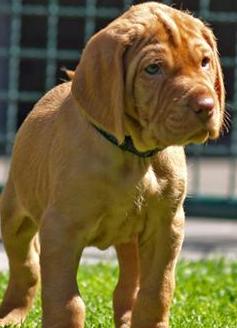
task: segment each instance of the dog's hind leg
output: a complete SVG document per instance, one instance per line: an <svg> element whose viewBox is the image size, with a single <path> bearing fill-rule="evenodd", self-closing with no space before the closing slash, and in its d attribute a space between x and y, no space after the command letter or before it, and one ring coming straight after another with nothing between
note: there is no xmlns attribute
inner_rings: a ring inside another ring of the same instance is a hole
<svg viewBox="0 0 237 328"><path fill-rule="evenodd" d="M128 328L130 327L133 304L135 303L136 298L139 287L139 265L137 240L135 238L133 241L116 246L116 250L119 263L119 279L113 295L114 319L116 328Z"/></svg>
<svg viewBox="0 0 237 328"><path fill-rule="evenodd" d="M33 301L39 276L39 259L36 232L37 234L37 226L30 218L25 215L17 200L13 185L10 180L5 189L1 202L1 220L2 236L9 261L9 266L10 270L8 286L3 299L0 309L0 326L2 326L21 323L25 318L29 309L30 309Z"/></svg>

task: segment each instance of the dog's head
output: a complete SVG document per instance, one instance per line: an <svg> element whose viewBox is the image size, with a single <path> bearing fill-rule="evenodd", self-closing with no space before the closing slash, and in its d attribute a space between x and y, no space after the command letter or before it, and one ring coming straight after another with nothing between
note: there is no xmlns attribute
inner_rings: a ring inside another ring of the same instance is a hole
<svg viewBox="0 0 237 328"><path fill-rule="evenodd" d="M112 134L122 143L126 134L130 135L136 148L141 151L157 147L165 147L171 145L184 145L190 143L200 143L218 137L223 122L224 108L224 92L223 79L215 39L213 33L204 23L188 14L164 5L153 2L150 2L131 7L128 11L90 39L84 50L79 64L76 70L72 85L72 93L80 107L94 124Z"/></svg>

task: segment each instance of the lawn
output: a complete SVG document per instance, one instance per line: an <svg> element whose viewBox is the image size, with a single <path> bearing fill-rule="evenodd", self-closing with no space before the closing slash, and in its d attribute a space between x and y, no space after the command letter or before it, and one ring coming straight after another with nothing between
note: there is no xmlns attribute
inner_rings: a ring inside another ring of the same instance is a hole
<svg viewBox="0 0 237 328"><path fill-rule="evenodd" d="M237 328L237 263L222 260L191 262L184 261L180 262L177 269L177 285L171 313L171 328ZM87 306L87 319L86 328L113 328L111 294L116 282L118 271L115 266L101 264L93 266L85 266L81 267L78 279L82 295ZM29 328L40 327L40 320L41 314L39 297L38 296L33 310L30 314L26 322L20 327ZM6 285L7 279L7 275L0 275L0 293L1 296Z"/></svg>

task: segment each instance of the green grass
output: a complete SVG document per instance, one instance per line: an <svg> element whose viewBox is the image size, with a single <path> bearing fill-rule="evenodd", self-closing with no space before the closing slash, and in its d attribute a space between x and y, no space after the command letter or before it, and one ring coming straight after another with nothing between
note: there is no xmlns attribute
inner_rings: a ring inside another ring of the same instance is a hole
<svg viewBox="0 0 237 328"><path fill-rule="evenodd" d="M208 261L210 260L195 262L180 262L177 269L177 285L171 313L171 328L237 328L237 263L223 260ZM86 328L109 328L113 327L112 312L112 291L116 283L118 271L115 266L101 264L93 266L81 266L78 278L82 295L87 307L87 319ZM34 307L25 323L20 327L29 328L40 327L40 321L41 313L39 296ZM2 295L7 283L7 275L0 275L0 294Z"/></svg>

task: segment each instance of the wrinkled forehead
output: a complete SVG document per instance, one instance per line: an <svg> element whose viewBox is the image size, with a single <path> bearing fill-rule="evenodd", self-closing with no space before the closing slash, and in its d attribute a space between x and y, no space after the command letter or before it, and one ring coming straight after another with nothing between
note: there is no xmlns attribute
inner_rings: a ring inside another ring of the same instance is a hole
<svg viewBox="0 0 237 328"><path fill-rule="evenodd" d="M205 42L203 35L206 28L203 22L190 14L165 5L152 2L130 7L132 8L123 15L125 26L130 24L136 30L138 35L142 33L144 37L156 39L158 42L163 43L168 42L170 46L179 47L181 44L201 41Z"/></svg>
<svg viewBox="0 0 237 328"><path fill-rule="evenodd" d="M157 43L163 46L163 53L173 57L173 62L174 60L177 64L180 60L184 65L185 63L194 62L200 58L205 55L210 55L211 50L210 46L204 36L204 32L206 29L205 25L199 20L186 13L181 12L176 10L171 10L169 12L158 10L157 13L157 27L154 38Z"/></svg>
<svg viewBox="0 0 237 328"><path fill-rule="evenodd" d="M199 61L202 56L209 55L212 47L212 43L209 31L201 20L195 18L190 14L156 2L149 2L134 6L107 26L106 31L122 45L126 48L125 65L127 68L133 62L134 68L144 56L160 56L161 60L165 60L167 64L172 63L183 65L186 63L195 62L197 56Z"/></svg>
<svg viewBox="0 0 237 328"><path fill-rule="evenodd" d="M201 45L201 43L206 43L204 39L203 35L205 28L204 24L199 20L186 13L181 12L176 10L173 10L169 13L162 11L157 11L157 29L155 33L158 42L168 42L171 47L178 48L186 44Z"/></svg>

